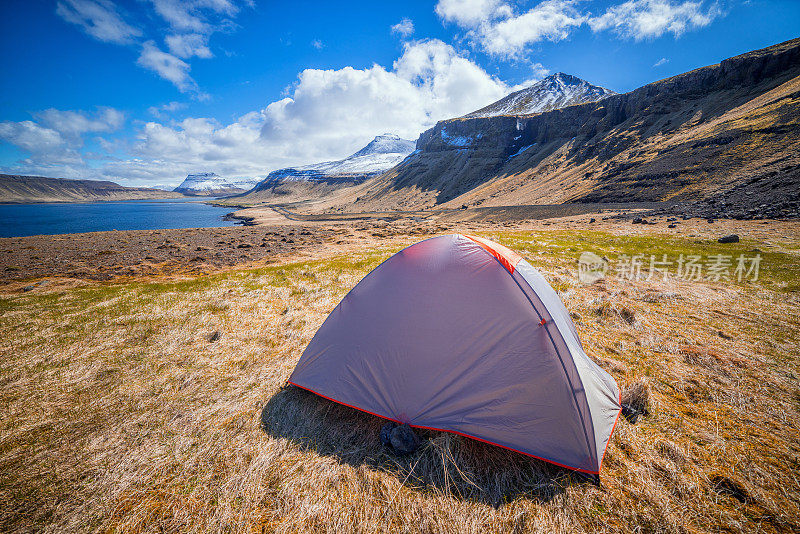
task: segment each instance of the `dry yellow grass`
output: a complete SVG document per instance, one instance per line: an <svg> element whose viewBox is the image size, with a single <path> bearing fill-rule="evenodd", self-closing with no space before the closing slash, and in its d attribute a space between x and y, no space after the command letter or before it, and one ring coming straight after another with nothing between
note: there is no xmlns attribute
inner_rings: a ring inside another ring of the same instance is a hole
<svg viewBox="0 0 800 534"><path fill-rule="evenodd" d="M161 532L170 531L295 532L617 532L790 531L800 529L798 346L800 342L800 297L793 289L800 266L796 236L783 239L782 252L770 253L760 284L733 284L610 280L582 287L575 278L574 258L588 245L617 247L620 243L602 235L542 231L486 233L523 252L557 288L572 314L589 353L623 385L649 389L650 413L635 425L619 422L604 462L601 488L562 470L524 456L450 434L425 432L421 450L406 459L387 454L377 439L381 420L292 388L281 388L311 336L337 302L367 272L394 251L419 237L400 237L360 252L257 269L238 270L185 280L40 288L28 293L6 293L0 300L0 530L9 532L48 531ZM658 237L638 243L652 249L706 247L690 239Z"/></svg>

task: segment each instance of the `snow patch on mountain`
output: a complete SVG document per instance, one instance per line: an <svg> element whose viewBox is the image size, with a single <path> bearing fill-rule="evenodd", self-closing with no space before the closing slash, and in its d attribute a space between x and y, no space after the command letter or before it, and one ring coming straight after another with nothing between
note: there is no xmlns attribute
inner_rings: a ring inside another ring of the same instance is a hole
<svg viewBox="0 0 800 534"><path fill-rule="evenodd" d="M345 159L351 159L373 154L407 154L415 149L415 141L403 139L396 135L388 133L376 136L376 137L363 148Z"/></svg>
<svg viewBox="0 0 800 534"><path fill-rule="evenodd" d="M594 85L577 77L559 72L543 79L529 87L513 93L492 104L464 116L471 118L505 115L519 115L539 113L554 110L573 105L597 101L617 93L606 88Z"/></svg>
<svg viewBox="0 0 800 534"><path fill-rule="evenodd" d="M469 137L463 136L453 136L449 134L446 130L446 128L442 128L441 133L441 137L444 142L449 145L459 147L466 147L472 145L473 139Z"/></svg>

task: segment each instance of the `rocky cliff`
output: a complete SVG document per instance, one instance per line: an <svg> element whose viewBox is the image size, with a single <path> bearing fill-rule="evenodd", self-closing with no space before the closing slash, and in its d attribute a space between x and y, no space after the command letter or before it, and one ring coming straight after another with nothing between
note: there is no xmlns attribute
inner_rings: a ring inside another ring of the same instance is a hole
<svg viewBox="0 0 800 534"><path fill-rule="evenodd" d="M690 200L734 194L747 199L749 190L767 203L797 195L800 178L800 38L653 83L624 94L613 95L599 101L531 115L464 118L442 121L419 137L415 153L396 167L354 189L354 210L426 208L441 205L446 207L583 202Z"/></svg>

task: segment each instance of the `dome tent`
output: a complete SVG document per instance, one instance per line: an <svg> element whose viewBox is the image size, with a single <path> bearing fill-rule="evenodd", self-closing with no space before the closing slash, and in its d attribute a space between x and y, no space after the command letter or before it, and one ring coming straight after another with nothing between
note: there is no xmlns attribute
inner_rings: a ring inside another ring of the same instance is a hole
<svg viewBox="0 0 800 534"><path fill-rule="evenodd" d="M597 474L621 408L619 390L613 378L587 357L568 312L554 290L530 264L508 248L483 238L455 234L431 238L417 243L390 257L361 280L332 311L303 353L288 382L339 403L413 427L452 432L532 456L582 473Z"/></svg>

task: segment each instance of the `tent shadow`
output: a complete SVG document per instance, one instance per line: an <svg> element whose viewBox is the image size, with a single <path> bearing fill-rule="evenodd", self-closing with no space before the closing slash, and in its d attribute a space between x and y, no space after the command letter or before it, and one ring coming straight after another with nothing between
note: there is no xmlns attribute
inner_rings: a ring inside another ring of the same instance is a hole
<svg viewBox="0 0 800 534"><path fill-rule="evenodd" d="M267 401L261 415L262 428L270 436L289 440L304 450L327 456L354 467L363 466L394 475L408 487L422 491L431 490L469 501L484 503L496 507L520 498L542 503L550 500L572 485L589 483L585 478L573 472L521 454L450 433L416 429L422 443L417 452L405 457L397 456L380 444L379 433L386 420L336 403L299 388L290 386L279 391Z"/></svg>

